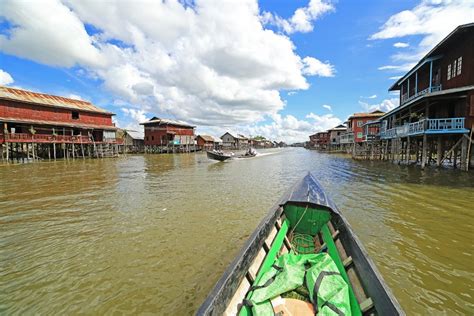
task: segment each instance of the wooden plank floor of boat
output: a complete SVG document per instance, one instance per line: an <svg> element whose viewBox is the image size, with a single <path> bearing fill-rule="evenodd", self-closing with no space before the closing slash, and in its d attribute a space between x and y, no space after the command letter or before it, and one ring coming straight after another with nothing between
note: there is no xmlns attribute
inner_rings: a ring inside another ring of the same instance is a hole
<svg viewBox="0 0 474 316"><path fill-rule="evenodd" d="M239 313L241 304L247 294L257 275L260 268L280 229L282 224L285 219L284 213L276 222L265 241L262 248L258 252L245 276L239 285L234 295L225 310L224 315L236 315ZM343 262L346 271L355 295L361 309L363 315L371 315L375 314L372 312L374 305L370 297L368 297L363 287L354 265L352 261L352 257L348 255L339 238L339 231L335 229L332 223L328 221L328 226L340 257ZM291 250L291 236L285 236L284 241L279 251L279 255L287 253ZM321 233L314 237L315 248L318 251L325 247Z"/></svg>

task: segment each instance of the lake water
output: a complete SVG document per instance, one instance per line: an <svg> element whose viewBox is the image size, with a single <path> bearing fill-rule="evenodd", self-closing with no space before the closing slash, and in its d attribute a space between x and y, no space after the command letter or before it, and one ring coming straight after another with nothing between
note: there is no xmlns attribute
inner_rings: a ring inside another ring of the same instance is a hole
<svg viewBox="0 0 474 316"><path fill-rule="evenodd" d="M204 154L154 155L130 156L114 159L63 161L13 165L0 165L0 314L84 314L143 313L185 315L195 312L215 283L269 209L286 189L309 171L313 172L347 218L407 314L474 314L474 174L450 170L430 169L423 171L416 167L399 166L384 162L355 161L343 156L323 154L299 148L261 150L263 156L221 163L208 160Z"/></svg>

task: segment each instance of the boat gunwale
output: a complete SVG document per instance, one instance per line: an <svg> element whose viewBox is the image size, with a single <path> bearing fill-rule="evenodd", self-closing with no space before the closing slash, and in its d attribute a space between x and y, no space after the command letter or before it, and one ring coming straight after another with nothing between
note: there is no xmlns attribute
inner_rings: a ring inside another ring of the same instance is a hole
<svg viewBox="0 0 474 316"><path fill-rule="evenodd" d="M346 251L352 256L354 265L360 280L369 297L373 300L375 309L379 315L406 315L367 252L345 217L341 214L333 202L323 193L326 204L319 204L309 200L291 200L294 191L303 184L308 177L322 190L321 186L310 172L308 175L291 187L274 206L273 205L259 224L234 259L229 265L197 311L195 315L219 315L223 314L240 284L243 280L258 252L263 246L266 239L275 225L278 218L282 216L284 206L288 204L299 205L328 210L334 215L331 221L340 232L339 236Z"/></svg>

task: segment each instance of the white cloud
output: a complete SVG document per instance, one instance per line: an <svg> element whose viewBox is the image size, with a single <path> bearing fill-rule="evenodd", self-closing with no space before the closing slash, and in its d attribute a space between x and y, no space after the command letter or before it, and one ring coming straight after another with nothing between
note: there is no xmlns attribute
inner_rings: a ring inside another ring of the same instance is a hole
<svg viewBox="0 0 474 316"><path fill-rule="evenodd" d="M143 130L143 126L140 126L140 123L147 121L146 112L142 110L124 107L120 108L125 115L125 116L129 118L129 120L126 125L121 122L117 122L117 126L124 129L133 130L137 131L141 133ZM119 100L118 104L122 103Z"/></svg>
<svg viewBox="0 0 474 316"><path fill-rule="evenodd" d="M297 94L297 92L295 91L290 91L286 94L289 96L291 96Z"/></svg>
<svg viewBox="0 0 474 316"><path fill-rule="evenodd" d="M328 109L326 110L332 111L332 107L329 105L326 104L322 105L322 107Z"/></svg>
<svg viewBox="0 0 474 316"><path fill-rule="evenodd" d="M162 1L142 0L140 4L124 1L64 0L52 0L37 2L7 0L2 2L1 15L13 26L8 35L0 35L0 49L6 53L30 59L41 63L63 67L79 66L76 74L100 80L104 88L116 97L146 113L168 116L199 125L216 126L227 126L253 124L276 114L285 107L285 103L280 94L281 90L300 90L309 88L306 76L334 76L334 67L328 62L322 62L312 57L301 58L296 52L294 44L288 37L263 27L257 0L245 0L234 2L211 0L198 0L189 5L176 1ZM326 2L312 1L304 10L314 20L328 10ZM91 25L95 32L92 36L86 32L86 24Z"/></svg>
<svg viewBox="0 0 474 316"><path fill-rule="evenodd" d="M70 67L76 64L89 65L98 65L104 62L103 57L93 43L93 39L88 36L84 26L75 13L65 6L55 0L47 1L2 1L2 10L0 14L15 26L9 30L9 34L0 34L0 46L4 52L44 63L49 65Z"/></svg>
<svg viewBox="0 0 474 316"><path fill-rule="evenodd" d="M11 75L7 72L1 69L0 70L0 85L5 85L5 86L10 84L14 82L14 81Z"/></svg>
<svg viewBox="0 0 474 316"><path fill-rule="evenodd" d="M322 0L310 0L307 6L296 9L292 17L285 19L273 14L269 12L264 12L261 17L263 22L266 24L271 24L275 25L286 32L287 34L291 34L297 32L307 33L312 31L314 27L314 22L319 18L326 13L334 11L334 6L330 1Z"/></svg>
<svg viewBox="0 0 474 316"><path fill-rule="evenodd" d="M317 59L312 57L306 57L302 59L304 66L303 71L302 69L303 74L315 76L315 75L323 77L333 77L335 72L334 66L332 65L328 62L324 63Z"/></svg>
<svg viewBox="0 0 474 316"><path fill-rule="evenodd" d="M405 10L391 16L381 27L379 31L372 35L369 39L374 40L381 40L407 37L405 36L421 35L422 39L416 47L391 56L394 61L405 63L397 68L388 68L380 67L379 70L392 70L405 71L409 70L408 65L412 65L420 59L432 48L459 25L467 23L474 22L474 1L470 0L422 0L420 4L410 10ZM404 47L396 45L406 43L396 43L395 47Z"/></svg>
<svg viewBox="0 0 474 316"><path fill-rule="evenodd" d="M375 94L370 96L364 97L366 96L361 96L361 98L368 99L373 99L377 98L377 95Z"/></svg>
<svg viewBox="0 0 474 316"><path fill-rule="evenodd" d="M392 98L390 99L385 99L380 103L374 104L370 104L366 102L360 101L358 102L365 112L371 112L375 110L380 110L386 112L387 112L393 109L399 105L399 98Z"/></svg>
<svg viewBox="0 0 474 316"><path fill-rule="evenodd" d="M409 47L409 43L401 42L397 42L393 44L394 47L399 48L404 48Z"/></svg>
<svg viewBox="0 0 474 316"><path fill-rule="evenodd" d="M388 78L391 80L397 80L401 78L403 76L393 76Z"/></svg>
<svg viewBox="0 0 474 316"><path fill-rule="evenodd" d="M67 95L68 98L78 100L83 100L83 99L80 95L74 94L70 93L72 94Z"/></svg>
<svg viewBox="0 0 474 316"><path fill-rule="evenodd" d="M398 72L401 71L408 71L417 63L415 62L411 63L407 63L399 65L387 65L378 67L378 70L386 70Z"/></svg>
<svg viewBox="0 0 474 316"><path fill-rule="evenodd" d="M272 115L273 122L269 124L265 124L246 126L239 129L240 132L246 135L261 135L272 140L282 140L289 143L305 141L308 140L308 136L316 132L326 130L343 122L332 114L320 115L309 113L305 118L309 120L300 120L292 115L281 116L280 114Z"/></svg>

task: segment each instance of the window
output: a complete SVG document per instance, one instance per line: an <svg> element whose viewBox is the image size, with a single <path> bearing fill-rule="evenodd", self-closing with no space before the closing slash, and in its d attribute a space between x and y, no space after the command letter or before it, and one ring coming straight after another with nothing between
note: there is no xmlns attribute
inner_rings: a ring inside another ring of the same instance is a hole
<svg viewBox="0 0 474 316"><path fill-rule="evenodd" d="M154 136L151 136L152 141L154 141Z"/></svg>
<svg viewBox="0 0 474 316"><path fill-rule="evenodd" d="M357 121L357 127L362 127L363 123L363 121Z"/></svg>
<svg viewBox="0 0 474 316"><path fill-rule="evenodd" d="M452 73L452 77L453 79L456 75L457 65L457 60L454 60L453 65Z"/></svg>
<svg viewBox="0 0 474 316"><path fill-rule="evenodd" d="M447 70L447 80L450 80L451 78L451 64L449 64Z"/></svg>
<svg viewBox="0 0 474 316"><path fill-rule="evenodd" d="M74 120L78 120L79 118L79 112L75 111L72 111L72 119Z"/></svg>
<svg viewBox="0 0 474 316"><path fill-rule="evenodd" d="M146 136L146 141L148 141L148 136Z"/></svg>
<svg viewBox="0 0 474 316"><path fill-rule="evenodd" d="M363 136L362 132L358 132L357 134L357 138L362 138Z"/></svg>
<svg viewBox="0 0 474 316"><path fill-rule="evenodd" d="M457 75L460 75L461 74L462 66L462 56L458 58L457 65Z"/></svg>

